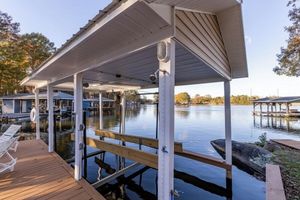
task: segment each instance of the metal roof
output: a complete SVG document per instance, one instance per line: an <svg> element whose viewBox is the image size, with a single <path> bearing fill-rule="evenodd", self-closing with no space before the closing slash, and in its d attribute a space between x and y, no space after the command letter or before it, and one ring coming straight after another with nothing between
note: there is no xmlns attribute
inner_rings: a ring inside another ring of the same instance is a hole
<svg viewBox="0 0 300 200"><path fill-rule="evenodd" d="M270 102L271 99L268 97L264 98L262 98L254 100L253 101L253 102L258 103L266 103Z"/></svg>
<svg viewBox="0 0 300 200"><path fill-rule="evenodd" d="M252 101L255 103L300 103L300 96L286 96L288 97L272 98L263 98Z"/></svg>
<svg viewBox="0 0 300 200"><path fill-rule="evenodd" d="M84 81L94 84L108 85L131 86L146 88L151 88L159 86L149 81L149 75L156 71L158 67L156 52L156 43L166 38L175 38L176 42L176 64L175 85L184 85L222 81L234 78L248 77L243 27L240 2L233 0L187 0L183 1L167 0L121 0L114 1L100 12L82 28L37 69L24 79L20 84L34 86L39 88L48 84L56 85L63 80L69 81L75 73L83 72ZM228 68L224 69L213 62L222 59L222 54L214 51L220 51L220 47L224 42L225 61L229 63ZM174 19L176 11L183 11L188 15L180 19ZM221 40L218 44L215 39L209 40L212 35L206 32L214 31ZM203 16L204 30L197 29L200 17ZM186 33L179 35L183 27ZM182 25L176 24L181 20ZM207 41L200 37L206 37Z"/></svg>

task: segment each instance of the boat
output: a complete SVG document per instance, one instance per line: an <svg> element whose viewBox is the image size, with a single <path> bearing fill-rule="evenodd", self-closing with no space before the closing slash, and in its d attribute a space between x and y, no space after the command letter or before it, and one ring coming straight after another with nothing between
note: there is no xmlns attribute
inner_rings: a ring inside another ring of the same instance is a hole
<svg viewBox="0 0 300 200"><path fill-rule="evenodd" d="M232 143L232 153L233 165L246 172L257 177L261 177L264 178L265 176L265 167L266 163L270 162L272 155L272 153L263 148L257 146L253 144L247 143L238 142L233 140ZM224 158L225 158L225 140L223 139L219 139L211 141L211 144L218 153Z"/></svg>

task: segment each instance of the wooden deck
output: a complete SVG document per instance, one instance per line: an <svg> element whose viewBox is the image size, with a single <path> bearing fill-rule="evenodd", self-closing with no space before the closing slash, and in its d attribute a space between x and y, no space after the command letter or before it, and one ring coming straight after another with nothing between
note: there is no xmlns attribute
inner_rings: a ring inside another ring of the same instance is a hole
<svg viewBox="0 0 300 200"><path fill-rule="evenodd" d="M286 200L284 188L283 186L282 179L279 166L277 165L266 164L266 200Z"/></svg>
<svg viewBox="0 0 300 200"><path fill-rule="evenodd" d="M270 140L272 141L279 144L295 149L300 150L300 141L297 141L289 139L274 139Z"/></svg>
<svg viewBox="0 0 300 200"><path fill-rule="evenodd" d="M95 200L102 200L106 199L84 180L78 181L76 182L73 177L73 169L62 159L55 153L47 153L47 146L42 140L29 140L27 141L21 141L16 153L12 153L13 157L17 157L18 159L14 172L9 172L0 176L0 199L14 200L21 199L31 200L36 199L57 199L64 200L62 199Z"/></svg>

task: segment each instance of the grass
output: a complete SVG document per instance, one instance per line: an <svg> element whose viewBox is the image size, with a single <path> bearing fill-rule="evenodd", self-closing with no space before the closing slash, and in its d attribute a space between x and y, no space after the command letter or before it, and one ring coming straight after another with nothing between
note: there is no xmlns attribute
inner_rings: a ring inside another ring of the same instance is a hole
<svg viewBox="0 0 300 200"><path fill-rule="evenodd" d="M287 199L288 200L300 200L300 151L295 150L287 148L280 148L282 149L278 149L273 152L272 162L280 166L282 175L283 182Z"/></svg>

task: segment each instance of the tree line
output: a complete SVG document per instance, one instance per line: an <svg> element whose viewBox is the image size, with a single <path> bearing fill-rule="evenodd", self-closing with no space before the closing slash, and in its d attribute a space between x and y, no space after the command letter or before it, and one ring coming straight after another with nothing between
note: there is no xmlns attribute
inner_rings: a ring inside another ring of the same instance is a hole
<svg viewBox="0 0 300 200"><path fill-rule="evenodd" d="M198 94L196 94L192 99L190 96L187 92L183 92L176 95L175 96L175 103L181 105L198 104L207 105L211 104L212 105L217 105L224 104L224 97L213 97L210 95L206 95L202 96ZM252 103L252 101L259 98L258 96L239 95L233 96L235 95L231 96L231 102L232 104L243 105L248 105Z"/></svg>
<svg viewBox="0 0 300 200"><path fill-rule="evenodd" d="M5 13L0 10L0 96L13 94L19 92L26 92L26 87L20 87L20 81L29 73L34 70L46 59L53 54L55 50L54 43L50 42L49 39L40 33L30 33L20 34L20 24L13 21L12 17Z"/></svg>

